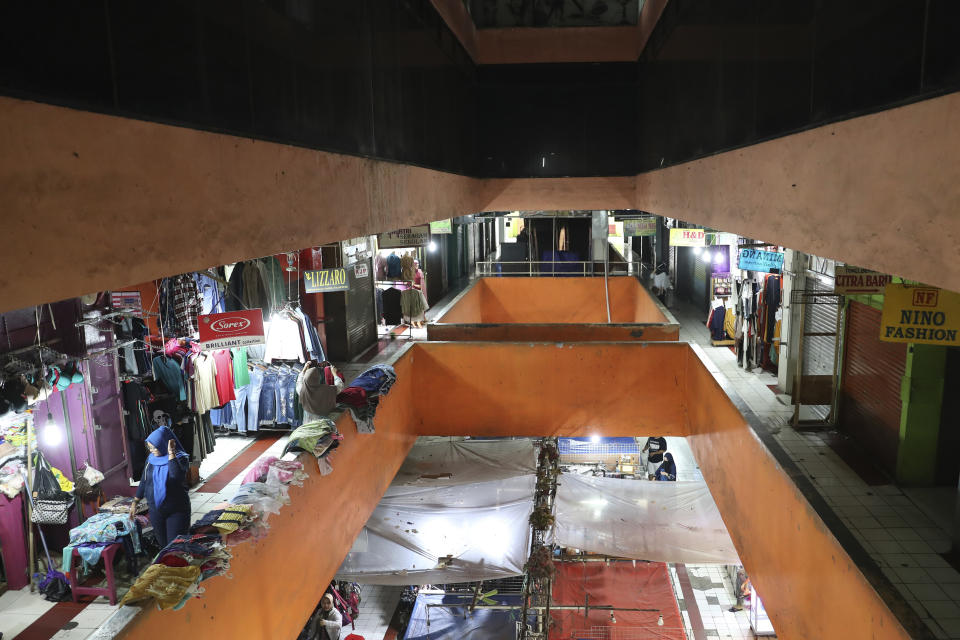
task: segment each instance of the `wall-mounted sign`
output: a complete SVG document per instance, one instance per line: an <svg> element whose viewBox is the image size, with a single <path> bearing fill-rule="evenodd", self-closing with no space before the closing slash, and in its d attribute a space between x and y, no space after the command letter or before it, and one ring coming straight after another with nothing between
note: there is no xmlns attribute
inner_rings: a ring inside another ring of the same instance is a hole
<svg viewBox="0 0 960 640"><path fill-rule="evenodd" d="M884 290L884 305L882 310L880 340L888 342L932 344L948 346L960 346L960 294L929 287L899 284L887 284Z"/></svg>
<svg viewBox="0 0 960 640"><path fill-rule="evenodd" d="M771 273L781 273L784 261L784 254L780 252L775 252L744 248L739 250L738 261L738 269Z"/></svg>
<svg viewBox="0 0 960 640"><path fill-rule="evenodd" d="M430 223L429 228L430 232L434 234L452 234L452 223L450 219L435 221Z"/></svg>
<svg viewBox="0 0 960 640"><path fill-rule="evenodd" d="M419 246L426 246L430 240L430 225L420 225L415 227L400 229L395 231L379 234L378 239L379 248L401 248Z"/></svg>
<svg viewBox="0 0 960 640"><path fill-rule="evenodd" d="M728 271L727 273L714 273L712 277L713 286L714 297L723 297L730 296L732 292L732 279L731 275Z"/></svg>
<svg viewBox="0 0 960 640"><path fill-rule="evenodd" d="M675 228L670 230L670 237L669 242L670 246L699 247L705 246L706 242L706 232L702 229L677 229Z"/></svg>
<svg viewBox="0 0 960 640"><path fill-rule="evenodd" d="M204 315L199 315L199 339L204 350L212 350L261 344L265 343L265 336L262 313L262 309L254 309Z"/></svg>
<svg viewBox="0 0 960 640"><path fill-rule="evenodd" d="M336 269L310 270L304 272L304 281L305 293L316 293L325 292L344 291L348 289L346 270L343 268L334 268Z"/></svg>
<svg viewBox="0 0 960 640"><path fill-rule="evenodd" d="M844 295L882 294L887 284L892 283L892 276L853 266L836 266L834 293Z"/></svg>
<svg viewBox="0 0 960 640"><path fill-rule="evenodd" d="M653 217L648 218L628 219L623 220L624 230L624 235L628 237L639 236L650 236L655 235L657 228L657 219Z"/></svg>
<svg viewBox="0 0 960 640"><path fill-rule="evenodd" d="M369 268L367 262L362 262L364 263L359 263L354 266L355 278L364 278L368 277L369 273Z"/></svg>
<svg viewBox="0 0 960 640"><path fill-rule="evenodd" d="M110 296L111 300L111 306L115 309L130 309L137 317L142 318L142 300L140 291L125 291L123 292L111 292Z"/></svg>

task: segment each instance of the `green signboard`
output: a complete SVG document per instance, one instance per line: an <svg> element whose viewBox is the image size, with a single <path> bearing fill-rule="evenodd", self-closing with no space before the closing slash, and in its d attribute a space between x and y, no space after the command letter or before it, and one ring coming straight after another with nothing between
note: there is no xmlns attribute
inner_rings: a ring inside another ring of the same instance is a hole
<svg viewBox="0 0 960 640"><path fill-rule="evenodd" d="M433 234L452 234L452 224L450 218L445 220L436 221L430 223L430 232Z"/></svg>
<svg viewBox="0 0 960 640"><path fill-rule="evenodd" d="M304 272L305 293L315 293L341 291L346 291L348 287L346 272L344 268L334 268L336 269L310 270Z"/></svg>
<svg viewBox="0 0 960 640"><path fill-rule="evenodd" d="M650 236L655 235L657 227L657 220L653 217L648 218L630 219L623 220L624 230L625 237L640 236Z"/></svg>

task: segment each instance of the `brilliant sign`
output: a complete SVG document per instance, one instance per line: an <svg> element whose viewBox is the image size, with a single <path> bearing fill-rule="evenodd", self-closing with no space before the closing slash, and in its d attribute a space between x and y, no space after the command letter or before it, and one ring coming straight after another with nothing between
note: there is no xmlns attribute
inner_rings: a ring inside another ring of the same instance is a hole
<svg viewBox="0 0 960 640"><path fill-rule="evenodd" d="M834 293L841 295L856 295L883 294L887 284L891 283L892 276L853 266L846 265L836 267Z"/></svg>
<svg viewBox="0 0 960 640"><path fill-rule="evenodd" d="M781 273L784 261L784 254L780 252L774 252L745 248L739 250L738 263L738 269L770 273Z"/></svg>
<svg viewBox="0 0 960 640"><path fill-rule="evenodd" d="M262 309L255 309L204 315L199 315L199 339L204 350L224 349L262 344L266 341L263 323Z"/></svg>
<svg viewBox="0 0 960 640"><path fill-rule="evenodd" d="M671 229L669 242L670 246L701 247L706 246L706 232L702 229Z"/></svg>
<svg viewBox="0 0 960 640"><path fill-rule="evenodd" d="M931 344L947 346L960 346L960 294L929 287L899 284L887 284L884 290L884 303L881 320L880 340L888 342Z"/></svg>

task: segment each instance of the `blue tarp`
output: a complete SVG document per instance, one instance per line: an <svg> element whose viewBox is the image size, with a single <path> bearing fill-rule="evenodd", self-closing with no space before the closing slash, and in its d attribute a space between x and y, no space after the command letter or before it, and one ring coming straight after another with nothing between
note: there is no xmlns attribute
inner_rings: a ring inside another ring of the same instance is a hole
<svg viewBox="0 0 960 640"><path fill-rule="evenodd" d="M470 604L472 597L468 594L462 596L422 594L417 597L404 640L514 640L516 636L516 622L520 617L520 610L498 610L478 609L464 617L466 606ZM520 595L496 595L491 598L500 604L519 605L523 603ZM452 607L431 607L429 617L431 626L427 627L427 604L464 604L464 606ZM531 623L536 617L530 617Z"/></svg>

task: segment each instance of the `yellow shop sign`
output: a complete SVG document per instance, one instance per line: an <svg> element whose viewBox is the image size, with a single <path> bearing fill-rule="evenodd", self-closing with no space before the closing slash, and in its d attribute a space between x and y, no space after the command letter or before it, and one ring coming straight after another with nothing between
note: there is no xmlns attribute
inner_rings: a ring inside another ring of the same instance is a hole
<svg viewBox="0 0 960 640"><path fill-rule="evenodd" d="M706 245L706 232L702 229L684 229L672 228L670 231L669 246L702 247Z"/></svg>
<svg viewBox="0 0 960 640"><path fill-rule="evenodd" d="M947 346L960 346L960 294L931 287L899 284L888 284L884 291L884 304L882 312L880 340L890 342L932 344Z"/></svg>

